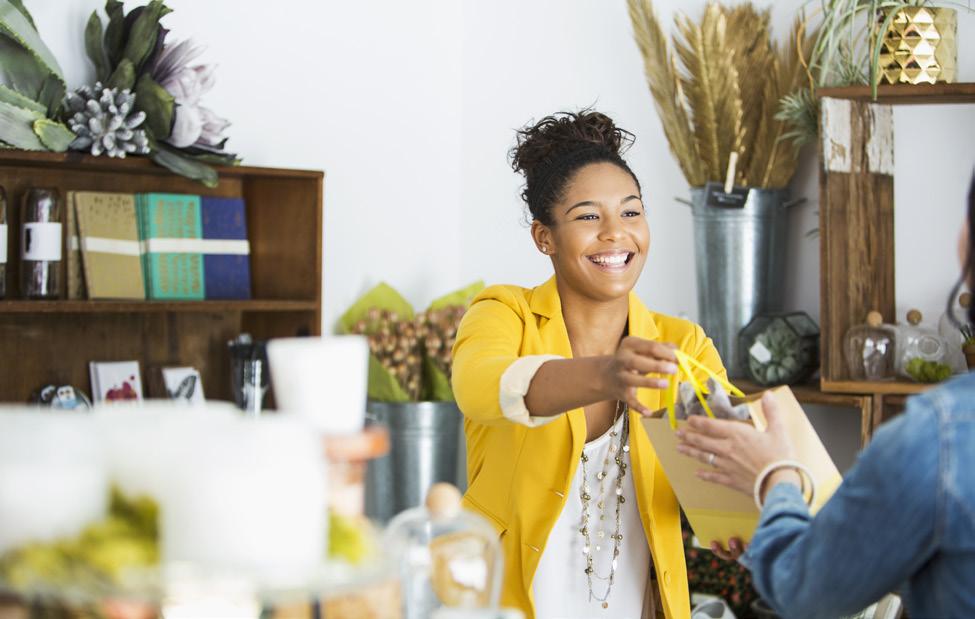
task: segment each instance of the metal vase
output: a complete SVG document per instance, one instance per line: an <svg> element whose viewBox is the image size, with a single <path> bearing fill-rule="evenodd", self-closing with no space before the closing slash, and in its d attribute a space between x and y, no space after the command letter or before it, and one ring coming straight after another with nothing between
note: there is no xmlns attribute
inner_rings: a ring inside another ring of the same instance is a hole
<svg viewBox="0 0 975 619"><path fill-rule="evenodd" d="M366 476L366 515L383 524L401 511L421 505L431 485L438 482L447 482L457 485L466 477L461 467L463 449L461 441L462 415L455 402L403 402L395 403L370 401L367 407L370 423L382 423L388 427L390 440L390 452L383 457L370 461Z"/></svg>
<svg viewBox="0 0 975 619"><path fill-rule="evenodd" d="M787 232L787 195L786 190L750 189L743 208L725 208L705 205L705 188L691 188L694 227L698 312L700 324L713 340L730 376L738 377L747 375L744 351L739 351L738 336L741 329L758 313L783 310Z"/></svg>

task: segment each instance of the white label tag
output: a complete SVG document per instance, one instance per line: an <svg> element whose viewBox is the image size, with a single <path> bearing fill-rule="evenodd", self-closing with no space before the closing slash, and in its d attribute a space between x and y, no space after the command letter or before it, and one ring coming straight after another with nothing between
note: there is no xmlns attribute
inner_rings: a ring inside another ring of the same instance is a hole
<svg viewBox="0 0 975 619"><path fill-rule="evenodd" d="M39 261L61 261L62 248L61 237L61 223L42 223L35 222L22 224L21 251L22 260Z"/></svg>
<svg viewBox="0 0 975 619"><path fill-rule="evenodd" d="M7 237L7 224L0 224L0 264L5 264L7 261L8 242Z"/></svg>
<svg viewBox="0 0 975 619"><path fill-rule="evenodd" d="M770 352L760 341L756 341L749 350L750 356L760 363L767 363L771 360L772 356Z"/></svg>

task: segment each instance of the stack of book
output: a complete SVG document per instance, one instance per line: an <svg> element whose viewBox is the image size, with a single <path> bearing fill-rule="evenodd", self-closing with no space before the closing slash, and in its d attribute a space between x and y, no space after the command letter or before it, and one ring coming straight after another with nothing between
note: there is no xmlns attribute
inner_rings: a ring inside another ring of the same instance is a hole
<svg viewBox="0 0 975 619"><path fill-rule="evenodd" d="M127 194L76 191L67 193L67 297L73 299L138 299L161 300L247 299L251 296L249 252L244 201L240 198L223 198L161 193Z"/></svg>

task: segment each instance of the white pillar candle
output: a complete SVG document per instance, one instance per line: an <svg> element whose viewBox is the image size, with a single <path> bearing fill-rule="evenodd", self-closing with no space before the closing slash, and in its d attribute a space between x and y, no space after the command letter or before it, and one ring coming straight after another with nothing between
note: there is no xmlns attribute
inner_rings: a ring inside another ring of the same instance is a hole
<svg viewBox="0 0 975 619"><path fill-rule="evenodd" d="M302 583L324 561L327 537L325 464L320 441L313 429L299 419L277 415L240 420L218 432L188 432L173 461L172 480L163 498L161 508L162 559L167 563L187 562L217 572L245 574L265 583L287 584Z"/></svg>
<svg viewBox="0 0 975 619"><path fill-rule="evenodd" d="M345 335L341 336L275 339L268 342L268 354L275 396L279 409L295 413L307 419L321 432L327 434L347 434L363 431L366 404L369 355L368 340L362 336Z"/></svg>
<svg viewBox="0 0 975 619"><path fill-rule="evenodd" d="M147 496L158 500L172 480L174 450L179 451L188 434L220 435L225 427L238 421L240 411L230 403L208 402L197 407L161 400L134 404L118 404L96 408L93 413L103 444L110 479L129 497Z"/></svg>
<svg viewBox="0 0 975 619"><path fill-rule="evenodd" d="M87 524L105 517L108 498L108 479L100 445L92 418L84 413L72 412L59 412L21 406L0 408L0 554L30 541L48 541L77 535Z"/></svg>

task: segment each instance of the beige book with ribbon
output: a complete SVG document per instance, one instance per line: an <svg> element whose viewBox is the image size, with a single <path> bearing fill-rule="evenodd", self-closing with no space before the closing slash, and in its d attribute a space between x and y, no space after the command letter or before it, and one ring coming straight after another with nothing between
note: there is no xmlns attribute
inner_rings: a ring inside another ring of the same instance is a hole
<svg viewBox="0 0 975 619"><path fill-rule="evenodd" d="M129 194L94 192L74 192L74 202L85 283L89 299L145 299L145 290L143 278L134 196Z"/></svg>
<svg viewBox="0 0 975 619"><path fill-rule="evenodd" d="M698 398L708 415L713 415L704 398L705 388L694 377L691 366L703 371L723 385L733 395L732 404L746 403L752 419L746 421L732 421L732 423L750 423L763 432L767 422L760 402L763 392L746 396L742 392L688 356L678 351L680 370L672 379L671 387L665 393L665 408L642 420L657 457L695 534L701 542L707 544L715 540L725 543L733 536L749 542L758 524L760 515L752 496L697 477L696 471L708 468L706 464L677 452L679 440L675 432L688 422L674 418L674 404L679 377L693 382ZM788 385L769 389L775 399L796 453L796 459L807 467L812 475L816 492L810 511L815 514L828 500L842 481L842 477Z"/></svg>

